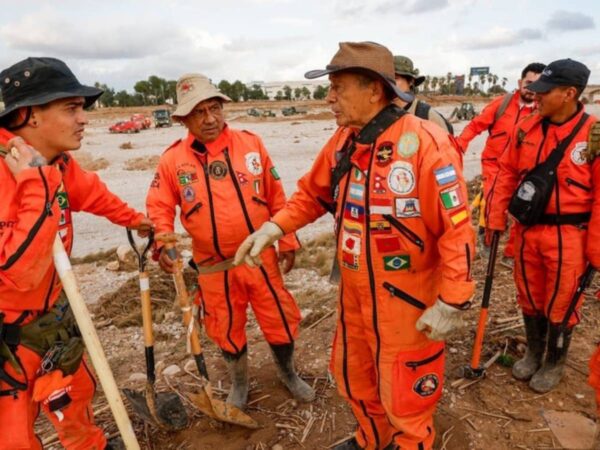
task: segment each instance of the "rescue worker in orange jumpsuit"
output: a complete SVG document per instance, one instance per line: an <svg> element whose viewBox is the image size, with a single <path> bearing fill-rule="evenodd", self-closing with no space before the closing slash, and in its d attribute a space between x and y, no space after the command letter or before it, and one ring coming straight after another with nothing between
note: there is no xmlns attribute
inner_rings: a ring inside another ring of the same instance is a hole
<svg viewBox="0 0 600 450"><path fill-rule="evenodd" d="M433 415L443 387L445 351L443 339L462 324L462 310L468 308L474 287L470 272L473 258L474 234L469 215L465 182L458 167L458 155L442 128L407 113L393 103L395 97L411 102L412 97L395 86L393 56L387 48L371 42L343 42L327 69L308 72L306 78L316 78L328 74L331 83L327 98L339 127L318 155L311 170L298 181L298 189L283 209L244 242L236 254L236 263L246 262L252 266L264 263L265 251L275 240L312 222L329 210L334 211L338 261L341 267L337 325L330 367L342 396L347 399L358 422L358 428L354 437L334 448L338 449L431 449L434 440Z"/></svg>
<svg viewBox="0 0 600 450"><path fill-rule="evenodd" d="M114 223L148 232L151 224L145 216L129 207L107 189L96 174L84 171L67 151L80 149L87 120L83 107L92 105L103 92L98 89L81 85L63 61L52 58L28 58L2 71L0 87L6 108L0 113L0 133L5 134L7 129L19 137L8 143L22 142L0 159L0 177L4 198L0 207L0 449L42 449L41 443L34 433L34 423L41 408L56 429L62 445L67 449L109 449L103 431L94 424L91 402L95 391L95 380L82 356L83 345L52 261L52 245L58 233L69 253L73 244L72 212L83 211L106 217Z"/></svg>
<svg viewBox="0 0 600 450"><path fill-rule="evenodd" d="M551 196L540 219L528 227L515 221L515 246L517 255L514 276L517 289L517 299L523 313L528 344L526 355L513 366L513 377L522 380L530 380L529 387L538 392L548 392L561 381L573 328L579 321L579 306L568 319L568 329L563 335L560 326L587 262L596 268L600 267L600 198L598 182L600 178L600 160L589 161L586 157L587 141L592 125L597 119L592 116L586 116L583 105L578 100L587 83L590 72L584 64L567 58L549 64L537 81L528 87L536 96L539 112L521 121L513 133L509 147L500 160L500 167L488 205L488 227L492 230L504 230L506 225L506 211L513 195L518 199L528 199L534 185L530 183L517 188L524 175L537 165L546 161L553 150L573 133L572 139L557 167L547 181L552 183Z"/></svg>
<svg viewBox="0 0 600 450"><path fill-rule="evenodd" d="M487 131L488 135L481 157L483 192L483 207L488 200L499 166L498 161L508 146L510 138L518 122L535 111L534 93L528 90L528 86L538 79L545 67L544 63L529 63L522 71L521 77L518 81L518 89L511 93L498 97L491 102L465 127L460 135L456 140L463 153L467 150L469 143L482 132ZM499 263L512 269L514 265L514 233L511 228L502 259ZM480 248L485 254L489 253L489 242L485 242L485 227L479 227Z"/></svg>
<svg viewBox="0 0 600 450"><path fill-rule="evenodd" d="M173 231L176 206L181 210L181 223L193 239L193 261L201 269L232 257L241 242L284 206L286 198L280 178L260 138L251 132L231 129L225 122L222 103L231 101L200 74L188 74L177 82L178 109L173 113L189 130L186 139L175 142L162 155L147 197L147 210L159 233ZM300 313L294 299L285 287L278 263L282 263L285 273L291 269L299 243L294 234L289 234L279 243L279 255L273 247L267 251L265 265L259 269L240 267L209 274L200 273L198 279L202 314L208 336L219 346L228 365L232 384L227 401L241 408L245 406L248 395L247 350L245 329L247 308L250 303L263 333L273 352L280 378L297 400L312 401L315 391L296 374L293 362L294 344L299 332ZM173 272L173 261L162 251L158 262L166 272Z"/></svg>

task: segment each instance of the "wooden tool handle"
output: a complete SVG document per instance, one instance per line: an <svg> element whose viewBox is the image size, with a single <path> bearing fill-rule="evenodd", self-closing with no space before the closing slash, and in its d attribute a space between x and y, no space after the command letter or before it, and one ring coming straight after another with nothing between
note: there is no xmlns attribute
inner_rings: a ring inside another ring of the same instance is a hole
<svg viewBox="0 0 600 450"><path fill-rule="evenodd" d="M140 291L142 315L144 338L145 347L150 347L154 345L154 339L152 325L152 314L151 297L149 287L149 278L147 272L140 272L139 275Z"/></svg>

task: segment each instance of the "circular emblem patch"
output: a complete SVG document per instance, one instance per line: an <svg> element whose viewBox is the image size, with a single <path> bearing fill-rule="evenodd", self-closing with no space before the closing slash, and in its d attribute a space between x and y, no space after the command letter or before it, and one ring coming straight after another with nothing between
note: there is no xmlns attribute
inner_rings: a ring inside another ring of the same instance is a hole
<svg viewBox="0 0 600 450"><path fill-rule="evenodd" d="M412 164L405 162L395 162L391 168L387 178L389 188L396 194L402 195L410 193L415 188L415 177L412 168Z"/></svg>
<svg viewBox="0 0 600 450"><path fill-rule="evenodd" d="M250 173L256 176L261 175L263 170L260 159L260 155L256 152L252 152L245 155L246 167Z"/></svg>
<svg viewBox="0 0 600 450"><path fill-rule="evenodd" d="M393 142L385 141L380 144L377 148L375 155L375 161L377 165L381 167L386 166L392 161L393 153Z"/></svg>
<svg viewBox="0 0 600 450"><path fill-rule="evenodd" d="M584 153L587 148L587 142L578 142L575 146L571 153L571 159L574 164L579 165L584 165L587 161Z"/></svg>
<svg viewBox="0 0 600 450"><path fill-rule="evenodd" d="M190 186L185 186L182 191L182 194L185 201L189 203L193 202L195 199L195 193L194 189Z"/></svg>
<svg viewBox="0 0 600 450"><path fill-rule="evenodd" d="M414 392L423 397L428 397L435 393L440 383L437 375L432 373L433 374L428 374L421 377L414 383L413 388Z"/></svg>
<svg viewBox="0 0 600 450"><path fill-rule="evenodd" d="M226 164L222 161L213 161L209 166L209 173L210 177L216 180L223 179L227 174L228 170Z"/></svg>
<svg viewBox="0 0 600 450"><path fill-rule="evenodd" d="M405 158L409 158L417 152L419 148L420 142L419 138L417 134L413 132L405 132L400 138L398 142L398 153Z"/></svg>

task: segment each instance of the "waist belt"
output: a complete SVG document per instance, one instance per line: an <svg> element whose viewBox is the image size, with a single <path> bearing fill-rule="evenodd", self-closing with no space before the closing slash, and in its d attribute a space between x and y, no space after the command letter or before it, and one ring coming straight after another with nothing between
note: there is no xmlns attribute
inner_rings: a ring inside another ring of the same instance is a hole
<svg viewBox="0 0 600 450"><path fill-rule="evenodd" d="M583 224L589 222L591 217L591 212L585 213L563 214L558 215L552 214L546 214L541 217L539 224L546 225L578 225Z"/></svg>

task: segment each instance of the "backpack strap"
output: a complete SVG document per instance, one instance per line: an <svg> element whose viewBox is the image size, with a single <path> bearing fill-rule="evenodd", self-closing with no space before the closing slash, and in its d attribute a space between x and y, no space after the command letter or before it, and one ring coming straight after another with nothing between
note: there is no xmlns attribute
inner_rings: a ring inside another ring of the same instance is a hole
<svg viewBox="0 0 600 450"><path fill-rule="evenodd" d="M512 98L513 94L513 93L509 92L504 95L502 102L496 112L494 117L494 121L490 126L491 129L494 125L505 112Z"/></svg>
<svg viewBox="0 0 600 450"><path fill-rule="evenodd" d="M415 116L425 120L429 120L429 112L431 108L432 107L428 104L424 102L417 100L417 102L415 112Z"/></svg>

